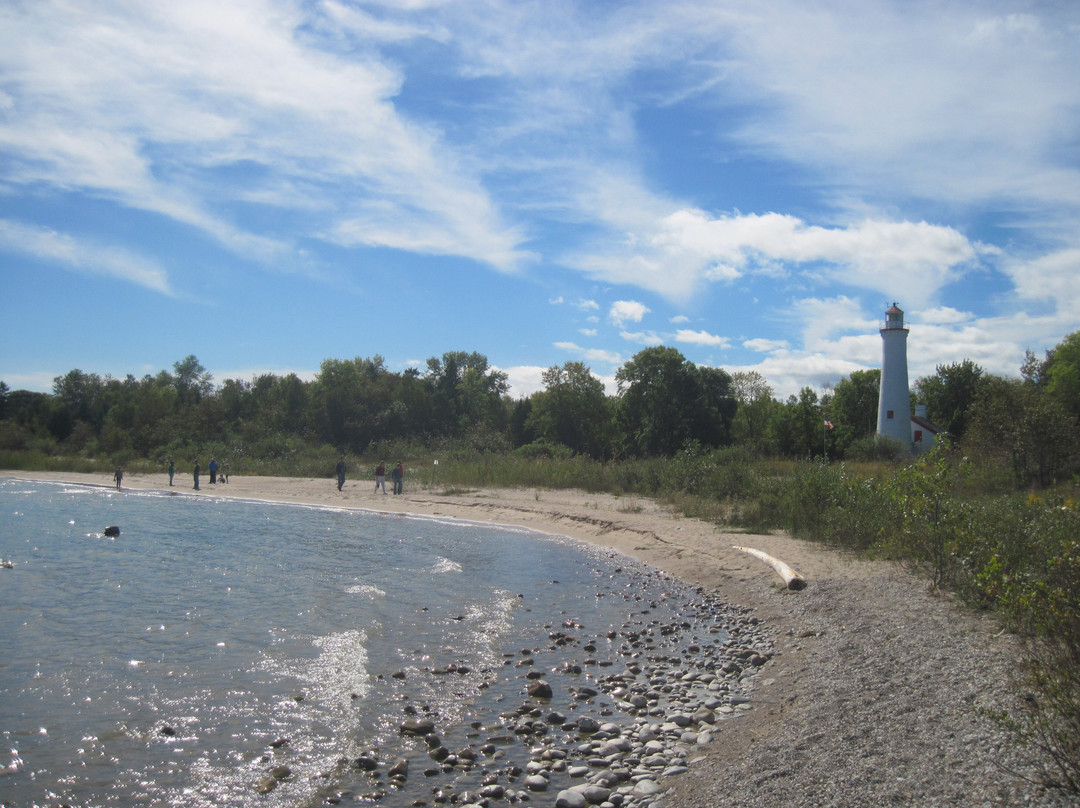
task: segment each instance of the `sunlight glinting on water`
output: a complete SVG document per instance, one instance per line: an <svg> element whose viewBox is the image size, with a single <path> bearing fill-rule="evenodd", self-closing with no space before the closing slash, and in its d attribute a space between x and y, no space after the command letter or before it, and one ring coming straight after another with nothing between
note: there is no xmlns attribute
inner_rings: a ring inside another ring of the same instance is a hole
<svg viewBox="0 0 1080 808"><path fill-rule="evenodd" d="M407 707L435 717L444 730L502 710L500 701L520 697L523 673L507 666L519 648L546 644L549 622L568 612L599 626L617 625L627 617L621 598L596 598L595 586L612 586L610 564L575 543L523 531L349 511L17 482L0 479L0 555L18 563L4 574L7 637L0 675L0 735L8 751L0 763L0 786L17 805L50 800L82 804L164 804L202 808L249 803L262 783L269 791L257 798L267 808L319 805L327 793L362 776L341 762L377 749L380 757L427 754L398 732ZM120 536L104 537L106 525L120 525Z"/></svg>

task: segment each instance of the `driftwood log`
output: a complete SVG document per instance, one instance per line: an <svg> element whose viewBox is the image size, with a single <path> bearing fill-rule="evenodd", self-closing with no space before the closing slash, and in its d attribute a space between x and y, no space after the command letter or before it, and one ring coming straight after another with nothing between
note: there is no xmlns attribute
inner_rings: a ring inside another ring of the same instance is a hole
<svg viewBox="0 0 1080 808"><path fill-rule="evenodd" d="M788 590L801 590L805 588L807 583L804 577L785 563L757 549L732 545L733 549L747 553L769 564L784 581Z"/></svg>

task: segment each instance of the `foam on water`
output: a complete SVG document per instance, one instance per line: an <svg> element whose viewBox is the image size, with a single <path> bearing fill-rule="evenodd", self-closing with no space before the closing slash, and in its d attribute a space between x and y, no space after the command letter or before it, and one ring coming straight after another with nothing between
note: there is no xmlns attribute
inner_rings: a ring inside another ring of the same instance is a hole
<svg viewBox="0 0 1080 808"><path fill-rule="evenodd" d="M443 558L439 558L435 564L430 569L431 572L437 574L458 573L462 572L462 568L460 564L449 559Z"/></svg>

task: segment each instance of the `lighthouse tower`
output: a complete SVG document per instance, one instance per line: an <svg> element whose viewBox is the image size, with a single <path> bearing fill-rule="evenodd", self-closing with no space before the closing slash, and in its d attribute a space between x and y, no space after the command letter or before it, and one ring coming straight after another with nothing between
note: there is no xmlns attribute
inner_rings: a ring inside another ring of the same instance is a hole
<svg viewBox="0 0 1080 808"><path fill-rule="evenodd" d="M910 448L912 440L911 411L907 362L907 345L908 329L904 326L903 311L894 303L886 312L886 321L880 331L882 342L882 362L878 409L877 434L893 438L901 442L906 448Z"/></svg>

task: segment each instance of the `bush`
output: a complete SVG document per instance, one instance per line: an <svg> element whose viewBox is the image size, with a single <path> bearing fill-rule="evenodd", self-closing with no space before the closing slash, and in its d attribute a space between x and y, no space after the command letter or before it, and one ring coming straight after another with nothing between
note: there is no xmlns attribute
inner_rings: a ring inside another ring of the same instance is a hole
<svg viewBox="0 0 1080 808"><path fill-rule="evenodd" d="M1033 764L1039 769L1047 785L1076 793L1080 791L1080 514L1074 501L1031 496L1023 503L1012 502L1017 518L1039 541L1030 543L1029 563L1020 565L1005 552L995 555L981 578L985 585L993 585L1006 614L1020 630L1024 641L1023 682L1032 692L1020 713L1005 714L1004 719L1028 751Z"/></svg>

